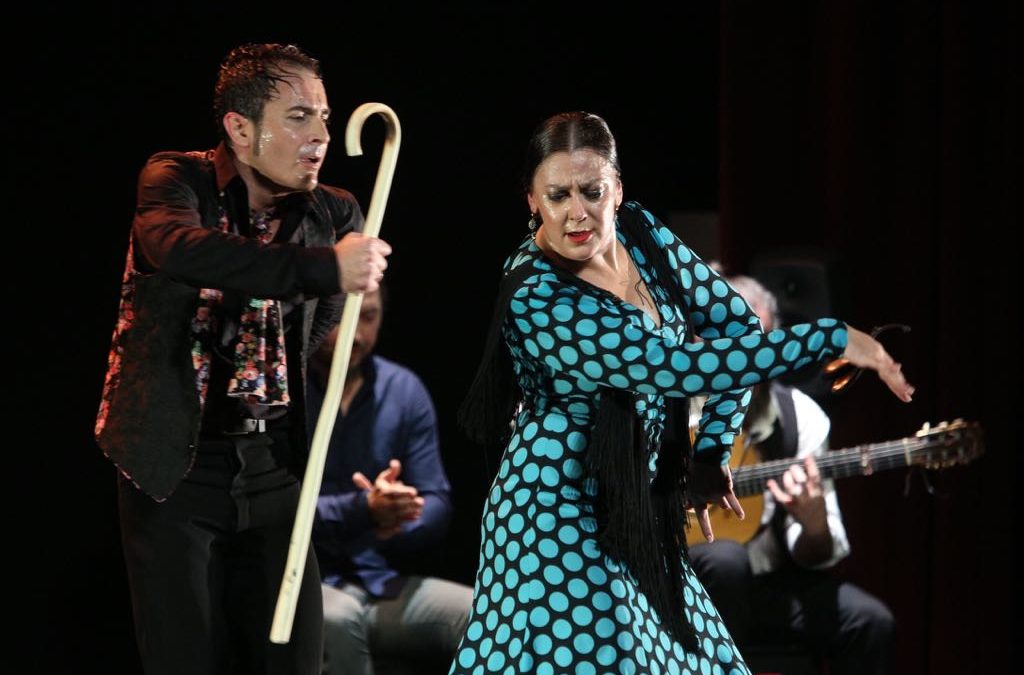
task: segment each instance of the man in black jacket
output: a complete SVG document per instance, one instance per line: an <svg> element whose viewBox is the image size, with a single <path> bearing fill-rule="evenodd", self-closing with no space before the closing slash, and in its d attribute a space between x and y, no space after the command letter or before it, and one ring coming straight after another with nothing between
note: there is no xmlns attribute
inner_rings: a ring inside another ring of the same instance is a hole
<svg viewBox="0 0 1024 675"><path fill-rule="evenodd" d="M318 62L291 45L244 45L232 51L221 65L213 103L223 142L212 151L154 154L141 173L119 311L96 430L97 443L118 468L121 528L140 653L146 673L318 673L321 656L321 606L317 562L310 548L291 642L273 646L268 639L271 618L283 572L307 448L304 409L306 360L339 318L344 293L376 290L391 248L381 240L360 235L363 217L350 193L317 183L329 140L329 110Z"/></svg>

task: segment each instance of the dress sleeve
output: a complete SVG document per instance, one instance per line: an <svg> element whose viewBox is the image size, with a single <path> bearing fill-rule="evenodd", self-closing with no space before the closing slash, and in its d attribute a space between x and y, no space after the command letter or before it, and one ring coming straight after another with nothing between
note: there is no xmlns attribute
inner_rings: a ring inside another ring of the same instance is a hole
<svg viewBox="0 0 1024 675"><path fill-rule="evenodd" d="M601 387L677 397L721 393L706 403L694 455L702 461L721 461L741 425L750 396L748 387L842 352L847 342L845 324L829 318L764 333L747 319L750 311L745 302L723 281L712 276L710 268L698 261L687 267L679 265L680 277L689 287L692 320L707 338L697 343L679 342L672 336L658 332L642 312L604 292L563 281L552 271L541 271L525 280L512 296L504 330L515 360L534 361L540 370L552 378L555 392L566 394L575 389L597 393Z"/></svg>
<svg viewBox="0 0 1024 675"><path fill-rule="evenodd" d="M739 337L763 331L759 319L742 296L729 285L720 275L651 214L637 203L630 203L629 208L636 210L649 227L648 233L665 256L673 276L671 280L680 290L685 303L688 327L696 340L716 339L722 337ZM698 460L728 462L735 435L741 428L742 420L750 400L750 395L744 387L710 395L703 406L694 443L695 455ZM726 431L717 433L723 424Z"/></svg>

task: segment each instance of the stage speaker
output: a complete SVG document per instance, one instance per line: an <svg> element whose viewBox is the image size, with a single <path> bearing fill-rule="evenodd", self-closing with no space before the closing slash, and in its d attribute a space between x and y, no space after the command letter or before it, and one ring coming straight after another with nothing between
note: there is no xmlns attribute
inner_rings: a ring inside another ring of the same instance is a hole
<svg viewBox="0 0 1024 675"><path fill-rule="evenodd" d="M821 252L815 249L776 249L758 254L751 263L750 274L776 296L778 303L779 325L783 327L806 322L819 318L832 316L833 301L829 283L830 265ZM829 395L829 384L820 375L822 363L812 363L797 372L784 376L780 380L797 387L820 403Z"/></svg>

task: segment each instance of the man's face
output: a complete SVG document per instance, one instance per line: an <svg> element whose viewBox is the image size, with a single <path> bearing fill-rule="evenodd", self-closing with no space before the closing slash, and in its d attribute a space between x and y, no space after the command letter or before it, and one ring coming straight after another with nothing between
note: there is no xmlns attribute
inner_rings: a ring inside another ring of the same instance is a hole
<svg viewBox="0 0 1024 675"><path fill-rule="evenodd" d="M382 322L382 305L379 290L364 295L359 318L355 333L350 360L350 372L360 367L363 362L374 350Z"/></svg>
<svg viewBox="0 0 1024 675"><path fill-rule="evenodd" d="M760 320L763 328L767 332L775 329L773 317L768 305L764 302L760 302L745 297L748 301L752 310L756 313Z"/></svg>
<svg viewBox="0 0 1024 675"><path fill-rule="evenodd" d="M330 112L323 83L309 70L284 72L282 79L277 83L275 96L264 104L262 121L252 124L252 147L241 157L256 172L257 178L270 193L276 195L292 192L313 190L318 185L318 174L324 160L330 138L327 127Z"/></svg>
<svg viewBox="0 0 1024 675"><path fill-rule="evenodd" d="M379 290L364 295L353 342L349 365L349 374L357 372L367 357L372 354L378 337L382 321L382 305ZM331 361L338 336L338 328L334 328L326 337L314 358L325 370L330 368Z"/></svg>

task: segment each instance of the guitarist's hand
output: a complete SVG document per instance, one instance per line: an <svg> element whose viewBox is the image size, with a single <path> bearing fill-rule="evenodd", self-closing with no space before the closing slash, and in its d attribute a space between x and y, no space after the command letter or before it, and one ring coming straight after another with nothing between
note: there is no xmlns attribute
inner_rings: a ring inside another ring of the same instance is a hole
<svg viewBox="0 0 1024 675"><path fill-rule="evenodd" d="M708 542L715 541L708 511L710 504L718 504L721 508L733 511L740 519L744 519L744 512L733 490L731 471L728 465L717 465L698 462L691 462L688 490L691 501L690 507L694 508L701 531Z"/></svg>
<svg viewBox="0 0 1024 675"><path fill-rule="evenodd" d="M805 528L817 531L823 528L827 529L827 512L820 474L814 458L808 455L803 464L794 464L781 476L781 485L774 479L768 479L767 486L777 503L782 505L786 510L799 524Z"/></svg>

